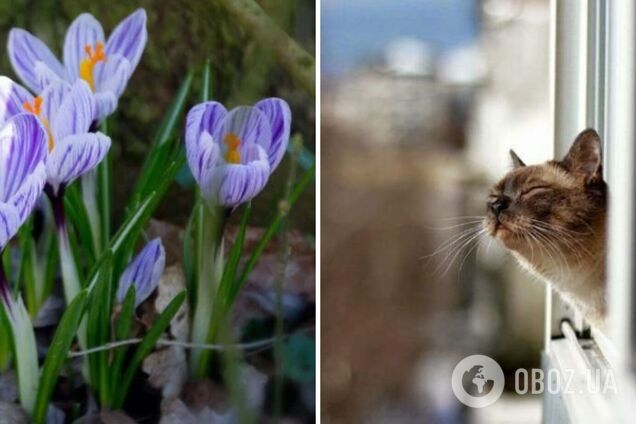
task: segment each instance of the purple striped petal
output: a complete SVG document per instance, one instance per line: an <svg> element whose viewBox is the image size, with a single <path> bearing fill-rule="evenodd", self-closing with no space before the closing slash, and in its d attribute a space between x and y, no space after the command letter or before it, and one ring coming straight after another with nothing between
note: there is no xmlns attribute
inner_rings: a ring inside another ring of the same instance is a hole
<svg viewBox="0 0 636 424"><path fill-rule="evenodd" d="M259 101L254 106L263 112L270 122L272 141L268 151L269 160L272 172L276 169L283 157L287 148L290 135L291 121L291 111L287 103L283 100L279 98L270 98Z"/></svg>
<svg viewBox="0 0 636 424"><path fill-rule="evenodd" d="M4 125L7 120L14 116L25 112L24 105L25 101L31 103L33 100L33 96L24 88L10 79L4 76L0 76L0 126Z"/></svg>
<svg viewBox="0 0 636 424"><path fill-rule="evenodd" d="M8 203L25 183L27 179L46 158L46 134L44 129L37 118L30 114L21 114L13 117L0 129L0 202Z"/></svg>
<svg viewBox="0 0 636 424"><path fill-rule="evenodd" d="M98 63L95 68L96 82L95 84L96 92L113 92L118 99L125 89L131 73L131 66L129 61L122 56L116 55L112 55L108 57L107 61Z"/></svg>
<svg viewBox="0 0 636 424"><path fill-rule="evenodd" d="M261 146L268 153L272 141L269 121L265 114L255 107L245 106L240 106L230 111L221 121L212 133L214 139L218 142L221 147L221 151L225 154L226 146L224 140L227 134L232 133L240 139L242 145L256 144Z"/></svg>
<svg viewBox="0 0 636 424"><path fill-rule="evenodd" d="M88 132L95 116L95 102L93 94L87 83L82 80L77 80L66 95L63 100L51 122L51 131L56 142L74 134L82 134Z"/></svg>
<svg viewBox="0 0 636 424"><path fill-rule="evenodd" d="M8 47L8 53L11 64L15 72L28 88L35 92L40 92L44 87L40 86L36 71L36 65L39 61L45 63L50 70L62 78L66 80L66 72L63 66L43 42L28 32L22 29L14 28L9 32Z"/></svg>
<svg viewBox="0 0 636 424"><path fill-rule="evenodd" d="M72 135L60 140L57 140L54 148L49 154L46 164L47 172L47 181L52 187L56 194L62 184L66 185L71 183L75 179L86 172L92 169L103 160L109 150L111 143L110 138L103 134L99 133L91 133Z"/></svg>
<svg viewBox="0 0 636 424"><path fill-rule="evenodd" d="M9 204L0 202L0 250L4 249L9 240L16 234L21 224L18 211L12 204ZM6 293L1 293L4 301L6 301ZM0 287L1 292L5 287Z"/></svg>
<svg viewBox="0 0 636 424"><path fill-rule="evenodd" d="M64 83L68 84L68 82L64 79L51 70L44 62L37 62L35 70L37 79L40 86L45 88L52 84Z"/></svg>
<svg viewBox="0 0 636 424"><path fill-rule="evenodd" d="M85 49L87 45L94 49L97 42L105 43L105 38L103 29L100 23L89 13L82 13L71 24L68 29L65 38L63 56L67 74L71 82L79 78L79 67L81 60L87 56Z"/></svg>
<svg viewBox="0 0 636 424"><path fill-rule="evenodd" d="M219 155L219 146L215 142L210 135L218 125L227 112L223 105L217 102L206 102L193 107L188 114L186 124L186 132L185 137L188 162L193 175L199 184L206 180L206 175L216 162Z"/></svg>
<svg viewBox="0 0 636 424"><path fill-rule="evenodd" d="M117 293L117 299L119 303L123 302L130 286L134 284L136 291L136 295L135 306L138 306L151 295L157 286L165 266L165 252L160 238L156 238L148 243L123 272L120 278Z"/></svg>
<svg viewBox="0 0 636 424"><path fill-rule="evenodd" d="M186 141L186 146L196 146L202 134L205 132L212 134L216 131L220 123L227 114L227 110L221 103L213 101L208 101L195 106L189 111L187 116L185 137Z"/></svg>
<svg viewBox="0 0 636 424"><path fill-rule="evenodd" d="M198 145L192 147L186 146L188 163L195 179L199 185L204 185L209 179L210 174L217 162L219 155L219 147L213 140L211 136L208 132L204 132L201 136Z"/></svg>
<svg viewBox="0 0 636 424"><path fill-rule="evenodd" d="M264 149L257 145L252 145L243 152L252 160L245 164L226 164L215 167L210 176L209 181L201 186L202 196L215 204L230 207L234 207L255 197L265 186L268 180L270 173L270 168L267 155Z"/></svg>
<svg viewBox="0 0 636 424"><path fill-rule="evenodd" d="M110 58L110 55L119 55L125 57L131 64L130 73L134 71L139 62L147 40L147 32L146 25L147 17L144 9L138 9L118 24L109 37L106 46L106 53Z"/></svg>
<svg viewBox="0 0 636 424"><path fill-rule="evenodd" d="M46 168L43 161L38 163L38 164L32 173L28 175L28 176L18 191L13 195L9 201L17 210L20 220L20 226L25 221L35 207L39 198L40 198L46 179Z"/></svg>
<svg viewBox="0 0 636 424"><path fill-rule="evenodd" d="M42 107L40 117L50 124L54 122L55 118L60 110L62 104L65 98L67 98L72 86L64 81L59 81L50 84L41 92L40 96L42 99Z"/></svg>
<svg viewBox="0 0 636 424"><path fill-rule="evenodd" d="M98 92L94 94L95 102L95 115L94 120L99 121L108 116L116 109L118 102L117 98L113 92Z"/></svg>

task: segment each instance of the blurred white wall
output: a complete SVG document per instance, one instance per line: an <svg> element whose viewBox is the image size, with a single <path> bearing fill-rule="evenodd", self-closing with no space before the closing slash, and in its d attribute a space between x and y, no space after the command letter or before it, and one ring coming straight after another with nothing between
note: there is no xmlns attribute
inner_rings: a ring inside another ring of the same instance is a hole
<svg viewBox="0 0 636 424"><path fill-rule="evenodd" d="M547 0L537 1L497 0L484 2L482 45L489 71L489 77L478 97L469 133L467 157L473 166L480 168L494 179L498 179L510 168L509 149L514 149L526 163L541 162L552 158L549 92L549 4Z"/></svg>

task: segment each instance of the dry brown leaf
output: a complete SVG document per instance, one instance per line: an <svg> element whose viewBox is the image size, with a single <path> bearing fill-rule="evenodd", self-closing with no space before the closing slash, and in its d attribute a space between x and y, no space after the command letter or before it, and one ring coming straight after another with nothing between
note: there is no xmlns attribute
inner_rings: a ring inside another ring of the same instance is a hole
<svg viewBox="0 0 636 424"><path fill-rule="evenodd" d="M18 385L16 375L13 370L10 370L0 375L0 401L9 402L15 402L18 398L19 394L18 389Z"/></svg>
<svg viewBox="0 0 636 424"><path fill-rule="evenodd" d="M155 303L155 308L158 313L162 312L177 294L186 289L185 280L185 276L180 265L173 265L166 268L158 284L158 294ZM173 319L170 326L170 332L176 340L183 341L187 341L189 333L189 306L186 299Z"/></svg>
<svg viewBox="0 0 636 424"><path fill-rule="evenodd" d="M172 346L153 353L144 360L142 367L143 371L149 375L149 384L153 387L162 391L163 398L166 399L177 397L181 392L181 390L187 379L187 360L185 352L183 348L176 346Z"/></svg>
<svg viewBox="0 0 636 424"><path fill-rule="evenodd" d="M4 402L0 401L0 424L28 424L29 420L28 416L24 410L18 405L13 403Z"/></svg>
<svg viewBox="0 0 636 424"><path fill-rule="evenodd" d="M221 414L216 412L207 407L195 413L180 399L163 400L161 407L161 417L160 424L231 424L235 422L234 415L231 410Z"/></svg>
<svg viewBox="0 0 636 424"><path fill-rule="evenodd" d="M182 263L183 245L184 230L178 226L168 222L154 219L151 219L146 232L149 239L160 237L164 246L166 254L166 266Z"/></svg>
<svg viewBox="0 0 636 424"><path fill-rule="evenodd" d="M101 422L104 424L137 424L133 419L123 412L121 411L102 410L100 414Z"/></svg>

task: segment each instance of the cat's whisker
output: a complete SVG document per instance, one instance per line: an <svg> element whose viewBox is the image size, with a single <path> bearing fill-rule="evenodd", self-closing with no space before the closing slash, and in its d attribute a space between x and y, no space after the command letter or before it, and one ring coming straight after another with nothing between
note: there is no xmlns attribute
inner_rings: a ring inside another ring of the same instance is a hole
<svg viewBox="0 0 636 424"><path fill-rule="evenodd" d="M468 250L464 255L459 267L458 271L458 275L460 274L463 267L464 263L466 260L477 247L477 249L479 248L481 239L478 237L485 233L485 229L484 231L480 233L476 239L476 242Z"/></svg>
<svg viewBox="0 0 636 424"><path fill-rule="evenodd" d="M438 227L424 226L425 229L436 231L442 231L449 230L461 227L471 226L472 225L476 225L474 226L480 225L483 223L483 219L478 219L480 220L475 220L463 223L442 227Z"/></svg>
<svg viewBox="0 0 636 424"><path fill-rule="evenodd" d="M422 257L422 259L430 258L450 248L452 245L457 243L461 239L470 234L480 229L476 226L475 228L471 228L463 230L458 234L443 242L436 250L429 254Z"/></svg>
<svg viewBox="0 0 636 424"><path fill-rule="evenodd" d="M455 249L455 252L452 257L449 261L442 275L445 275L450 269L455 261L461 254L464 249L480 236L486 232L486 230L482 228L482 229L461 244L459 248Z"/></svg>
<svg viewBox="0 0 636 424"><path fill-rule="evenodd" d="M449 221L453 220L470 219L483 219L487 216L483 215L474 215L472 216L468 215L466 216L458 216L442 218L439 218L438 221Z"/></svg>
<svg viewBox="0 0 636 424"><path fill-rule="evenodd" d="M591 258L594 254L578 239L574 236L563 232L557 229L550 229L543 227L539 226L535 226L535 229L545 234L549 238L554 239L555 242L561 243L565 244L565 247L572 250L572 253L579 257L580 260L584 259L583 255L577 249L575 250L573 249L576 245L584 253ZM559 239L554 238L555 235L559 237Z"/></svg>

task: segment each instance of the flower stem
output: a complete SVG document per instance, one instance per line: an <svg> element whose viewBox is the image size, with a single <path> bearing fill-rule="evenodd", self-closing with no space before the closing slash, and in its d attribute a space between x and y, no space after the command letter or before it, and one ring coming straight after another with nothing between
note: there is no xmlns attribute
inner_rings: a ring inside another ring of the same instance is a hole
<svg viewBox="0 0 636 424"><path fill-rule="evenodd" d="M7 279L3 264L0 261L0 297L7 313L7 316L10 320L13 312L11 308L12 307L12 303L9 285Z"/></svg>
<svg viewBox="0 0 636 424"><path fill-rule="evenodd" d="M80 280L69 240L64 210L63 199L63 187L55 195L49 185L45 190L50 199L52 205L56 227L63 281L65 297L68 305L81 290Z"/></svg>
<svg viewBox="0 0 636 424"><path fill-rule="evenodd" d="M63 197L64 195L64 187L61 187L55 194L51 186L46 185L44 190L51 202L56 228L62 275L64 293L67 305L69 305L81 290L81 281L78 272L76 263L69 240L65 217ZM87 348L86 322L83 318L78 331L78 340L82 348Z"/></svg>
<svg viewBox="0 0 636 424"><path fill-rule="evenodd" d="M197 254L198 260L196 278L197 283L194 315L191 339L193 343L206 343L213 313L212 307L216 296L223 271L223 251L222 244L225 219L225 209L218 207L210 207L206 204L202 204L199 211L200 217L200 227L197 235ZM201 360L201 349L192 349L190 358L191 370L194 377L203 377L206 373L208 366L208 360Z"/></svg>
<svg viewBox="0 0 636 424"><path fill-rule="evenodd" d="M88 217L95 254L97 258L101 252L102 241L101 238L101 222L99 213L97 207L97 174L96 170L92 170L81 176L81 185L82 197Z"/></svg>

